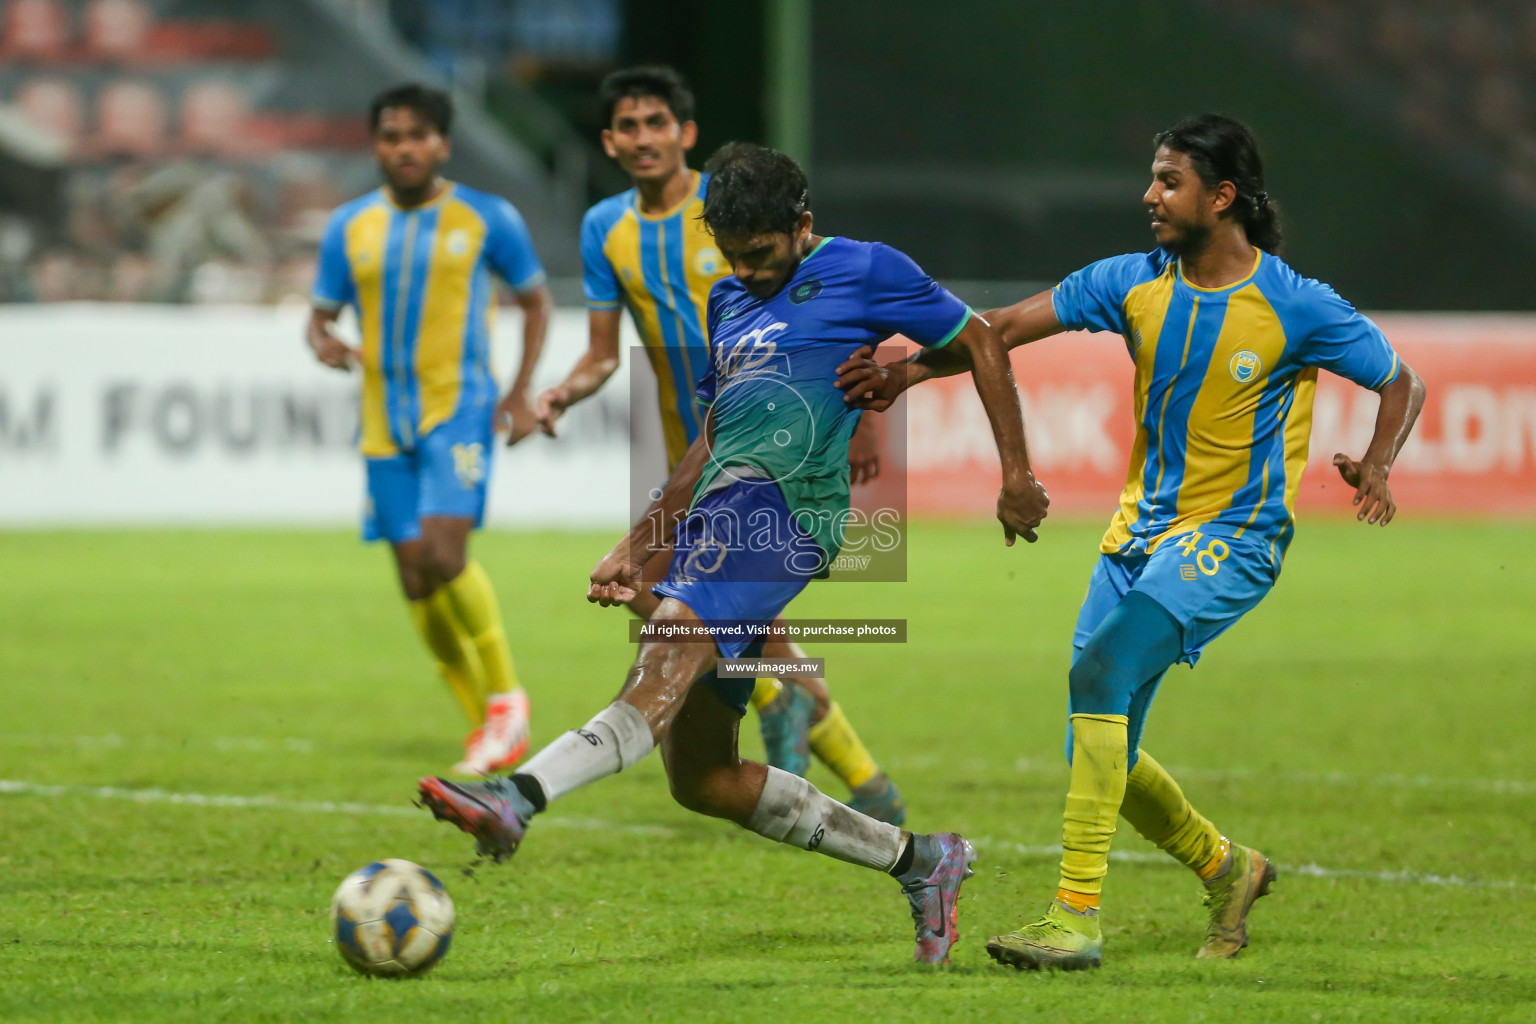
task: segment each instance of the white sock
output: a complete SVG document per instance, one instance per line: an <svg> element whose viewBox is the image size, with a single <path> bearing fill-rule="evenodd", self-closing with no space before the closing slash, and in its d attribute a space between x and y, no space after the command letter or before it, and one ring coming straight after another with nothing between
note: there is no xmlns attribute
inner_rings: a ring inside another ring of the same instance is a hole
<svg viewBox="0 0 1536 1024"><path fill-rule="evenodd" d="M868 817L824 795L804 779L769 766L767 779L757 805L746 826L749 830L770 839L885 872L895 865L903 846L903 834L900 828Z"/></svg>
<svg viewBox="0 0 1536 1024"><path fill-rule="evenodd" d="M618 772L642 760L655 745L650 729L642 714L633 706L623 701L616 701L590 720L582 729L566 732L541 750L517 770L516 774L531 776L538 782L548 802L599 779Z"/></svg>

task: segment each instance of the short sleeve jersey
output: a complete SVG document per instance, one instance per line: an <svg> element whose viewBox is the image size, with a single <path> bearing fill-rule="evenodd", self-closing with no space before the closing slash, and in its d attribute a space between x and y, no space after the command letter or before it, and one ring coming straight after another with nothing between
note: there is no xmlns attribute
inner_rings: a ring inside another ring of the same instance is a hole
<svg viewBox="0 0 1536 1024"><path fill-rule="evenodd" d="M629 309L658 382L658 396L669 466L675 467L701 430L703 417L694 400L694 390L707 367L705 326L708 297L713 284L731 271L700 216L709 175L695 174L695 187L676 208L653 215L642 212L636 188L603 200L589 209L583 219L581 235L585 299L590 310Z"/></svg>
<svg viewBox="0 0 1536 1024"><path fill-rule="evenodd" d="M708 312L710 366L696 392L713 416L712 458L696 488L695 501L736 474L776 481L793 516L811 534L830 562L842 547L844 515L849 506L848 445L859 415L835 385L835 368L856 349L899 333L925 346L943 346L959 333L972 314L967 306L924 273L909 257L885 245L828 237L804 259L781 291L765 301L752 297L734 276L720 280L711 291Z"/></svg>
<svg viewBox="0 0 1536 1024"><path fill-rule="evenodd" d="M1295 498L1307 457L1317 371L1324 368L1369 389L1379 389L1397 376L1400 361L1380 329L1323 283L1300 276L1278 257L1256 250L1250 275L1222 289L1201 289L1184 279L1178 261L1163 250L1104 259L1075 272L1054 289L1053 302L1057 318L1068 328L1121 333L1135 365L1134 407L1137 429L1125 489L1100 549L1106 552L1151 551L1168 538L1193 531L1224 538L1255 536L1268 541L1275 572L1294 533Z"/></svg>
<svg viewBox="0 0 1536 1024"><path fill-rule="evenodd" d="M495 303L491 275L499 277L520 293L543 284L544 274L521 215L507 200L451 182L435 200L409 210L396 206L382 188L341 206L332 214L321 244L313 302L321 309L355 306L362 337L361 450L366 457L388 457L414 448L419 438L457 416L490 416L498 391L490 369L490 334Z"/></svg>

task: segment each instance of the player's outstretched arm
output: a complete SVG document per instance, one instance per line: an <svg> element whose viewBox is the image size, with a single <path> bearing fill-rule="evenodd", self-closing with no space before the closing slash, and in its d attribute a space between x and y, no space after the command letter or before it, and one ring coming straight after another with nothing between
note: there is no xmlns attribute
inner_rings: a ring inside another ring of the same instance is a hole
<svg viewBox="0 0 1536 1024"><path fill-rule="evenodd" d="M506 445L510 447L530 435L538 424L529 392L534 372L543 349L553 308L553 298L547 287L542 285L516 294L515 299L523 314L523 340L521 358L516 376L497 407L495 419L497 430L507 429Z"/></svg>
<svg viewBox="0 0 1536 1024"><path fill-rule="evenodd" d="M860 349L838 368L838 386L845 391L845 399L850 404L874 411L885 411L902 392L929 378L949 376L971 371L972 363L968 352L951 344L938 348L923 348L906 360L882 366L874 362L871 349ZM1064 329L1055 312L1051 290L1046 290L1013 305L992 310L980 315L1001 337L1007 350L1054 335Z"/></svg>
<svg viewBox="0 0 1536 1024"><path fill-rule="evenodd" d="M1333 463L1346 483L1357 490L1352 502L1358 507L1357 520L1386 526L1395 515L1396 507L1388 483L1390 469L1411 431L1424 403L1426 391L1423 381L1408 364L1402 363L1396 377L1378 390L1380 402L1372 439L1364 456L1357 461L1340 452L1334 456Z"/></svg>
<svg viewBox="0 0 1536 1024"><path fill-rule="evenodd" d="M617 309L588 310L589 324L589 346L563 381L539 394L535 407L539 429L548 436L555 436L555 424L566 409L595 393L613 375L619 364L619 346L621 311Z"/></svg>
<svg viewBox="0 0 1536 1024"><path fill-rule="evenodd" d="M654 555L670 546L677 523L689 509L693 492L711 457L712 419L707 419L704 430L689 448L657 498L613 549L600 560L590 575L587 599L605 607L630 602L636 595L635 584L645 563Z"/></svg>
<svg viewBox="0 0 1536 1024"><path fill-rule="evenodd" d="M1030 466L1018 393L1003 341L985 320L973 315L965 326L946 347L965 353L972 367L974 383L988 416L1002 465L1003 483L997 505L997 516L1004 526L1006 543L1011 546L1017 535L1032 543L1037 539L1035 530L1046 516L1049 499L1044 489L1035 479Z"/></svg>
<svg viewBox="0 0 1536 1024"><path fill-rule="evenodd" d="M335 335L333 328L341 309L326 309L318 307L312 308L306 331L306 341L318 360L326 366L348 372L361 361L360 351Z"/></svg>

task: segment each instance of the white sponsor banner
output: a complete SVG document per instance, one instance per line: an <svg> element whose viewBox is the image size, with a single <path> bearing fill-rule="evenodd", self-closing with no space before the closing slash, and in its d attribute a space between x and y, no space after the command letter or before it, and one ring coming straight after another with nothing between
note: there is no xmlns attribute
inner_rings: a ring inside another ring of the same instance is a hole
<svg viewBox="0 0 1536 1024"><path fill-rule="evenodd" d="M356 447L358 377L319 366L303 342L306 308L69 305L0 307L0 525L147 524L338 524L359 522L364 501L363 469ZM625 323L624 365L601 393L566 412L555 440L537 434L510 450L497 447L488 521L503 525L624 525L630 519L630 345L638 343ZM561 379L587 346L585 310L560 310L554 315L534 391ZM494 366L505 384L520 359L521 317L506 309L497 317ZM659 435L655 410L637 410L636 428ZM645 474L658 478L638 483L654 487L665 470L658 464ZM635 391L654 402L653 386L636 386ZM341 333L356 337L345 318Z"/></svg>

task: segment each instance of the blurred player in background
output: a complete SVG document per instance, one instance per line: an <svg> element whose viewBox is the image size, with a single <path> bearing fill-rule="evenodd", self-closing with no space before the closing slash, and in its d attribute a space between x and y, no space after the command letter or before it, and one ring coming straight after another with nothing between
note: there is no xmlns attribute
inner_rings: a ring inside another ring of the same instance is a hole
<svg viewBox="0 0 1536 1024"><path fill-rule="evenodd" d="M1375 325L1322 283L1301 277L1276 256L1281 237L1275 208L1266 194L1259 151L1248 128L1225 117L1207 115L1186 119L1156 137L1152 183L1143 197L1159 249L1099 261L1069 276L1055 288L986 315L1011 348L1069 330L1113 331L1124 336L1135 367L1136 436L1122 501L1104 538L1075 631L1067 744L1071 765L1059 889L1044 918L988 943L993 958L1020 968L1098 966L1101 961L1100 895L1117 814L1203 879L1209 923L1200 957L1233 957L1247 944L1246 917L1254 901L1266 893L1276 873L1264 854L1230 841L1192 807L1170 775L1139 746L1147 713L1166 670L1178 661L1193 665L1204 647L1260 602L1273 586L1295 529L1295 497L1306 461L1317 370L1325 368L1381 395L1374 435L1363 459L1336 454L1333 463L1355 493L1358 520L1387 525L1395 513L1387 476L1423 405L1424 386ZM918 352L910 361L881 369L863 355L840 368L840 382L857 404L883 409L906 386L969 368L964 350Z"/></svg>
<svg viewBox="0 0 1536 1024"><path fill-rule="evenodd" d="M740 759L736 737L754 682L718 677L717 657L759 656L765 627L838 553L849 496L848 446L859 416L836 390L834 368L856 349L899 332L923 344L966 351L1000 453L1004 483L997 509L1010 545L1017 534L1033 540L1048 500L1030 472L1018 399L1001 338L902 254L886 246L814 235L804 173L788 156L757 146L732 142L712 159L703 216L735 274L714 285L707 306L711 358L696 392L708 408L706 422L657 501L592 572L589 599L605 604L629 602L647 561L675 546L668 577L652 589L661 602L649 621L701 637L643 642L618 701L541 750L515 775L464 785L423 778L418 791L433 814L476 836L481 852L501 859L515 852L532 818L557 797L635 764L659 743L674 797L696 812L732 821L759 835L891 874L901 882L916 928L916 961L943 963L956 937L957 893L975 855L958 834L915 835L831 800L795 774Z"/></svg>
<svg viewBox="0 0 1536 1024"><path fill-rule="evenodd" d="M371 105L370 124L384 187L344 205L332 215L322 244L307 339L321 363L341 370L362 367L361 450L366 463L368 498L363 537L390 542L413 620L450 688L474 724L456 772L483 773L511 766L527 751L529 701L517 680L495 592L485 571L467 556L469 534L482 522L496 430L505 429L511 446L536 427L528 390L553 305L522 217L510 203L441 178L437 169L450 155L451 101L444 92L409 84L380 94ZM490 331L495 302L492 273L510 285L524 314L522 359L515 380L501 399L490 369ZM338 313L349 304L356 309L363 344L354 349L332 332Z"/></svg>
<svg viewBox="0 0 1536 1024"><path fill-rule="evenodd" d="M562 383L540 394L536 407L540 426L552 436L563 410L595 393L618 368L620 317L626 306L642 338L657 381L669 473L700 434L703 415L693 396L706 362L705 310L711 286L731 271L700 218L708 176L689 169L686 156L695 143L694 99L681 75L667 67L641 67L614 72L601 84L605 115L604 148L630 176L635 187L595 205L583 219L582 246L590 337L589 348ZM804 776L812 752L841 778L851 791L850 804L865 813L898 824L904 819L905 807L896 785L879 768L820 678L760 679L753 695L770 764ZM849 449L852 483L871 481L878 472L878 440L873 416L861 420ZM768 658L804 658L804 651L791 641L772 640L766 648ZM642 618L650 618L659 601L642 587L629 607ZM668 553L661 552L647 579L660 578Z"/></svg>

